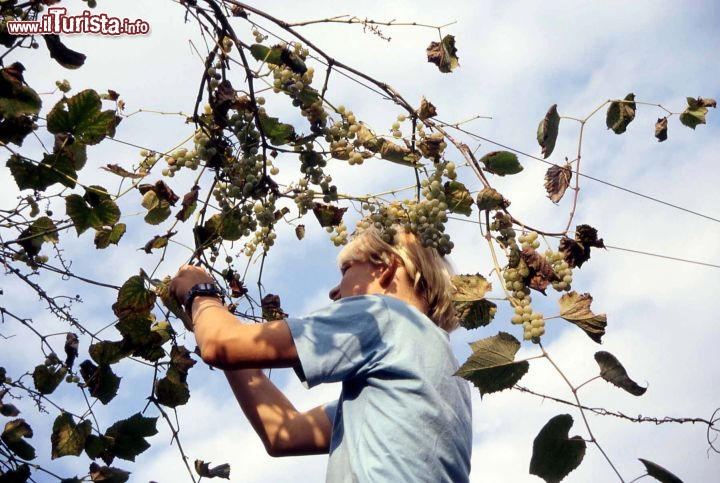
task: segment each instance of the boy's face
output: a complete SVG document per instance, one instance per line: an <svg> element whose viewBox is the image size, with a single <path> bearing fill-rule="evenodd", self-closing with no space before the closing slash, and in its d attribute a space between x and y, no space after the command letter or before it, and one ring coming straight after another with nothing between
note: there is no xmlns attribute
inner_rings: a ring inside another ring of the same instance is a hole
<svg viewBox="0 0 720 483"><path fill-rule="evenodd" d="M341 281L329 292L329 297L334 301L338 300L345 297L378 293L382 293L382 288L380 284L380 278L382 274L382 267L378 266L366 261L348 260L341 265Z"/></svg>

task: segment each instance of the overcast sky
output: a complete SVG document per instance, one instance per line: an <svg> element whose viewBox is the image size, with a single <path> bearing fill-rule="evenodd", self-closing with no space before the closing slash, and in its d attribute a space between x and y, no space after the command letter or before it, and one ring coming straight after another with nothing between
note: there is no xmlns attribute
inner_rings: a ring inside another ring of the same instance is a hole
<svg viewBox="0 0 720 483"><path fill-rule="evenodd" d="M682 111L686 96L720 98L720 3L713 1L451 1L359 1L261 2L265 11L291 22L347 14L379 20L448 26L441 31L456 37L460 66L453 74L443 74L425 60L425 47L438 37L437 30L415 27L381 27L390 43L354 25L312 25L301 32L335 58L395 87L410 102L417 105L424 95L433 102L444 122L453 123L484 116L463 126L484 139L458 136L480 155L506 145L538 157L535 129L551 103L563 116L584 118L606 100L635 92L636 100ZM654 123L665 111L642 104L626 133L620 137L605 129L604 109L587 123L583 141L582 171L597 180L583 179L574 223L592 224L608 246L715 264L711 267L612 249L594 250L590 261L575 273L574 289L594 295L593 311L608 315L608 330L601 347L561 319L547 321L546 348L575 385L598 374L593 352L604 349L616 355L647 393L639 399L599 380L579 392L584 404L634 415L709 418L720 405L717 292L720 287L720 168L720 116L712 108L707 123L693 131L671 116L668 141L659 144L653 136ZM68 72L50 62L44 52L22 57L28 82L39 91L50 92L56 79L69 78L75 92L87 87L120 91L128 114L140 109L170 113L192 112L201 68L202 42L191 24L183 25L183 9L171 1L99 0L96 12L146 20L152 26L149 36L107 38L85 35L64 38L68 46L89 55L84 68ZM178 410L183 448L190 459L232 464L232 482L323 482L326 457L270 459L238 409L221 373L198 363L190 373L191 402ZM570 434L589 437L577 410L508 390L482 398L474 391L472 482L541 482L527 472L534 437L549 418L564 412L576 420ZM715 481L720 473L720 455L708 450L705 425L637 425L609 417L589 417L591 430L627 482L644 473L639 457L659 463L687 482ZM295 316L324 304L337 276L334 261L337 251L309 218L307 239L298 243L286 228L262 272L265 289L280 294L286 311ZM138 148L108 141L94 149L80 180L89 185L108 176L97 167L113 162L128 168L139 161L139 147L166 152L191 132L179 115L143 113L124 119L115 137ZM573 205L568 195L557 207L544 196L543 177L548 165L522 155L523 173L506 179L491 179L512 202L512 213L519 218L549 231L563 230ZM95 253L88 233L64 247L79 273L119 284L142 267L151 268L158 260L137 250L149 237L129 235L117 248ZM134 467L132 481L190 481L164 423ZM413 172L370 159L363 167L332 171L341 191L364 194L413 184ZM327 94L379 130L389 129L400 110L362 87L336 76ZM104 427L143 408L153 371L128 363L117 370L124 377L118 400L97 411ZM448 225L457 246L451 257L457 272L491 275L492 261L476 224L454 221ZM0 342L3 366L23 370L41 362L34 341L27 347L22 329L6 324L0 331L18 336ZM321 387L307 392L288 372L276 371L271 375L300 408L309 408L338 396L338 387ZM522 385L566 400L573 396L547 361L534 361ZM451 337L461 363L469 353L466 343L507 330L521 339L522 333L508 323L510 312L502 303L494 324L476 331L457 330ZM596 447L589 444L584 463L565 480L571 482L611 482L617 479ZM85 288L78 315L98 319L97 328L109 323L113 292ZM563 119L553 162L576 157L579 123ZM58 328L39 304L16 309L49 332ZM2 208L18 195L3 162L0 171ZM175 246L157 274L172 274L189 253ZM50 464L61 471L81 474L87 466L71 457ZM5 277L3 307L29 296L23 289L11 289ZM555 296L533 296L545 316L556 315ZM458 172L472 191L481 187L466 168ZM126 216L143 210L130 198L122 206ZM234 23L245 42L253 41L243 22ZM73 290L65 281L50 281L53 291ZM43 431L38 428L33 442L46 453ZM242 73L236 68L230 75L235 87L242 85ZM77 392L68 391L63 402L77 406ZM530 343L521 349L521 357L539 354ZM67 2L70 12L82 12L82 2ZM695 214L651 200L647 196L691 211Z"/></svg>

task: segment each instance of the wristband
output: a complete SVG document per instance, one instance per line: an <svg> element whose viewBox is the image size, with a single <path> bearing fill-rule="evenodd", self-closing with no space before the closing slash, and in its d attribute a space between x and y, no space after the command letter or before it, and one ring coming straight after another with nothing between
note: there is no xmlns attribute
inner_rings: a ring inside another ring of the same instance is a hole
<svg viewBox="0 0 720 483"><path fill-rule="evenodd" d="M215 297L221 300L223 299L223 290L214 283L200 283L193 286L187 293L183 306L188 313L192 313L192 305L196 297L201 296L208 296Z"/></svg>

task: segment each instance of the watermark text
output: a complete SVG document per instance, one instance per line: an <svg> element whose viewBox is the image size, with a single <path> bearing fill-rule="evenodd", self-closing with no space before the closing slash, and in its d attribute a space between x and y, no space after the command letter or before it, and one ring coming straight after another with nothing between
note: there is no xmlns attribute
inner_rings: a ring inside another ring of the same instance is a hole
<svg viewBox="0 0 720 483"><path fill-rule="evenodd" d="M147 35L150 31L150 24L140 19L131 20L127 18L112 17L105 14L94 15L88 9L79 15L67 15L67 9L63 7L50 7L40 20L34 21L7 21L7 30L10 35L63 34L94 34L114 36L121 35Z"/></svg>

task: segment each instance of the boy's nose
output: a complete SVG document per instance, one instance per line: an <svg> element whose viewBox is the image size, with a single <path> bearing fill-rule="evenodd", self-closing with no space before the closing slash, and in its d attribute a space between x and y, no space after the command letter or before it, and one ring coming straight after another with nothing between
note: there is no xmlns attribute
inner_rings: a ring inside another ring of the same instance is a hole
<svg viewBox="0 0 720 483"><path fill-rule="evenodd" d="M339 286L336 286L330 290L329 294L329 298L334 301L338 300L340 297L340 293Z"/></svg>

